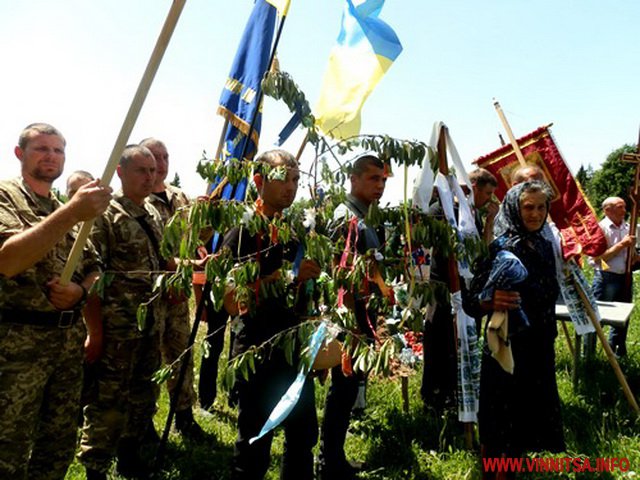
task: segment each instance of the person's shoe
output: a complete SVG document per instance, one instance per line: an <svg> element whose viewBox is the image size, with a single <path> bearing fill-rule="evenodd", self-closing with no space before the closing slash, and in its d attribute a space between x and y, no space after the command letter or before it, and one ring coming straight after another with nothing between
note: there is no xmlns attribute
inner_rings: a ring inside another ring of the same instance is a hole
<svg viewBox="0 0 640 480"><path fill-rule="evenodd" d="M142 439L142 444L146 446L152 446L157 447L159 444L161 439L160 436L156 430L154 425L152 421L150 420L145 431L144 435Z"/></svg>
<svg viewBox="0 0 640 480"><path fill-rule="evenodd" d="M206 435L205 433L195 420L193 416L192 408L187 408L187 409L175 412L175 426L177 431L184 437L191 440L198 441L205 439Z"/></svg>
<svg viewBox="0 0 640 480"><path fill-rule="evenodd" d="M106 473L101 472L90 468L86 468L86 479L89 480L106 480L107 478Z"/></svg>
<svg viewBox="0 0 640 480"><path fill-rule="evenodd" d="M338 467L332 468L328 468L322 465L319 465L319 476L320 480L355 480L359 477L357 476L363 469L364 463L353 461L347 461Z"/></svg>
<svg viewBox="0 0 640 480"><path fill-rule="evenodd" d="M135 439L131 438L121 439L117 449L117 465L116 469L118 474L126 478L141 479L148 479L151 475L152 471L151 467L146 460L141 457L139 445Z"/></svg>

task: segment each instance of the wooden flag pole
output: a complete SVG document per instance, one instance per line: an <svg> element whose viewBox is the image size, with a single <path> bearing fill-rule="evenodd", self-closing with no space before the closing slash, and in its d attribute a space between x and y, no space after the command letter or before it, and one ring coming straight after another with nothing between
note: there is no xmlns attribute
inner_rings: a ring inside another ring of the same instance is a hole
<svg viewBox="0 0 640 480"><path fill-rule="evenodd" d="M306 146L309 140L309 136L308 132L307 132L299 148L295 158L298 163Z"/></svg>
<svg viewBox="0 0 640 480"><path fill-rule="evenodd" d="M206 190L205 195L209 196L210 201L216 198L221 195L223 189L228 182L227 178L225 177L212 189L213 184L208 182ZM229 123L229 119L225 117L218 144L213 160L215 162L219 160L221 156L222 150L224 145L224 141L228 127Z"/></svg>
<svg viewBox="0 0 640 480"><path fill-rule="evenodd" d="M629 386L625 376L620 367L616 357L612 350L601 326L597 319L594 311L582 287L579 282L574 281L574 284L579 294L588 313L590 319L602 344L608 359L621 386L628 402L637 415L640 415L640 408Z"/></svg>
<svg viewBox="0 0 640 480"><path fill-rule="evenodd" d="M186 1L187 0L174 0L166 19L130 107L117 138L101 179L101 185L109 185L117 167L121 155L130 137L132 131L169 42ZM64 285L68 284L76 267L93 224L93 220L84 222L75 241L60 278L60 283Z"/></svg>
<svg viewBox="0 0 640 480"><path fill-rule="evenodd" d="M616 358L606 338L594 311L584 291L579 283L574 281L574 283L591 322L604 349L609 361L629 403L636 413L640 415L640 409L622 371ZM513 148L521 164L526 164L526 163L509 125L498 102L494 100L494 105L509 137ZM572 350L572 348L566 328L563 321L562 323L565 329L570 350Z"/></svg>
<svg viewBox="0 0 640 480"><path fill-rule="evenodd" d="M517 143L509 124L506 119L506 118L498 101L494 97L494 106L501 121L509 138L510 142L514 149L517 158L521 166L526 166L526 161Z"/></svg>
<svg viewBox="0 0 640 480"><path fill-rule="evenodd" d="M221 132L218 145L216 151L216 153L214 159L216 162L221 156L222 150L224 145L224 141L228 127L229 123L229 120L226 116L224 122Z"/></svg>

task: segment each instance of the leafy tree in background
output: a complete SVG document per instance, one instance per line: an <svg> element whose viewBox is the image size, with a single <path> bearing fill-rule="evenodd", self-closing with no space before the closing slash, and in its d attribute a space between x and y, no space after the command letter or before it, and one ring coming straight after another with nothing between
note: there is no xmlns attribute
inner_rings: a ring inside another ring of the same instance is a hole
<svg viewBox="0 0 640 480"><path fill-rule="evenodd" d="M586 188L588 196L596 210L601 214L601 205L603 200L611 196L618 196L624 199L627 203L627 207L630 208L630 203L628 199L628 195L630 187L633 181L635 168L633 164L621 161L621 158L623 154L636 152L636 145L625 144L609 154L599 170L595 171Z"/></svg>
<svg viewBox="0 0 640 480"><path fill-rule="evenodd" d="M176 172L173 179L170 183L170 185L180 188L181 186L180 178L178 173Z"/></svg>
<svg viewBox="0 0 640 480"><path fill-rule="evenodd" d="M586 169L583 165L581 165L576 175L576 179L579 183L585 193L586 193L592 178L594 174L593 168L589 165Z"/></svg>
<svg viewBox="0 0 640 480"><path fill-rule="evenodd" d="M53 195L62 203L66 203L69 200L67 196L57 188L53 186L52 191Z"/></svg>

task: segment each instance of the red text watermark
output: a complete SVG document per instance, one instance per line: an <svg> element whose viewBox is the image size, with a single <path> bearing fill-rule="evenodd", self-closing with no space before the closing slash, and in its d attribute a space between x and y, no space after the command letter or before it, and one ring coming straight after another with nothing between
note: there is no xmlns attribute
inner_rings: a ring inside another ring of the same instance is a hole
<svg viewBox="0 0 640 480"><path fill-rule="evenodd" d="M630 470L630 463L628 458L606 457L591 458L585 457L549 457L521 458L502 457L498 458L482 458L484 472L551 472L555 473L560 472L626 472Z"/></svg>

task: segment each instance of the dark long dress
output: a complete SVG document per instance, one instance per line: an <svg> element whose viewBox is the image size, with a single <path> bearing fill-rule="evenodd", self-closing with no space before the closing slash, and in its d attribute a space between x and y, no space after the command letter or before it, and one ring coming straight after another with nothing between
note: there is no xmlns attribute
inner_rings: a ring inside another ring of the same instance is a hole
<svg viewBox="0 0 640 480"><path fill-rule="evenodd" d="M479 416L479 430L481 443L491 449L492 453L518 455L526 451L537 451L546 450L555 452L564 450L560 403L555 374L555 358L554 343L557 333L554 306L559 290L556 279L552 245L540 236L512 236L505 234L491 244L489 258L479 263L469 290L464 296L465 310L472 315L481 315L478 296L485 284L491 268L491 262L499 250L507 250L516 255L528 270L528 277L515 288L521 294L522 306L529 319L530 327L511 336L511 346L515 365L513 374L506 373L492 356L485 343L483 351L481 374Z"/></svg>

